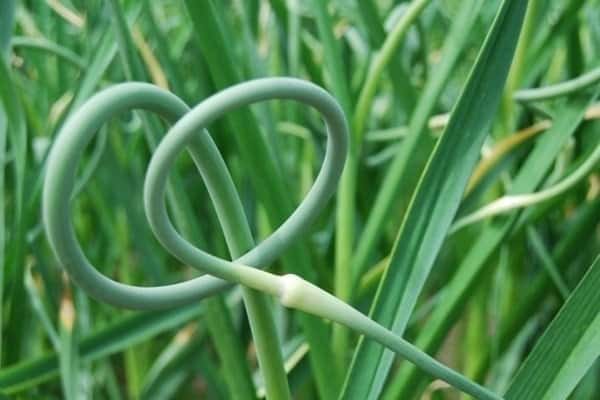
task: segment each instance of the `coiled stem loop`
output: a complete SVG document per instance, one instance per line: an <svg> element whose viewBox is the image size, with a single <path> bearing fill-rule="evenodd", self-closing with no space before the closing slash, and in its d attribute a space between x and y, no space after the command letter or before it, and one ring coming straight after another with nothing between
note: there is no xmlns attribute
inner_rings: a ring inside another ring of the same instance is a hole
<svg viewBox="0 0 600 400"><path fill-rule="evenodd" d="M217 293L235 283L276 296L283 305L338 322L379 342L433 375L478 398L495 400L500 397L445 366L342 301L316 286L295 275L278 276L261 270L277 259L283 251L305 233L314 219L334 192L346 159L348 135L347 123L341 108L332 96L314 84L293 78L265 78L238 84L209 97L191 110L173 94L146 83L128 83L116 85L97 94L82 106L65 124L50 153L44 187L43 208L47 236L58 259L76 283L95 298L117 306L140 309L154 309L172 307L196 301ZM179 153L187 148L203 178L213 202L230 248L236 250L236 229L248 229L226 221L239 221L243 217L238 198L223 160L205 127L226 113L239 107L271 99L288 99L309 105L321 113L327 125L328 142L323 164L311 190L290 217L266 239L233 262L216 257L192 245L177 232L169 219L164 200L169 171ZM70 216L70 203L74 190L76 169L85 148L102 125L116 114L133 109L143 109L159 114L174 124L155 150L147 170L144 186L144 202L147 217L154 233L165 248L181 261L208 274L186 282L154 287L143 287L122 284L99 273L85 256L75 235Z"/></svg>

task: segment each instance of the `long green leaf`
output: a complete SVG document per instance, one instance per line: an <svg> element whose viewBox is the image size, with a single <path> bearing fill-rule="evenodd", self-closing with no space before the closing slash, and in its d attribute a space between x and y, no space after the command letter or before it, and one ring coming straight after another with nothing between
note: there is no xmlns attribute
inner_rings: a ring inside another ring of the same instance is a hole
<svg viewBox="0 0 600 400"><path fill-rule="evenodd" d="M464 52L469 34L483 3L481 0L464 1L455 22L444 45L440 62L436 67L436 73L428 79L411 119L407 137L400 145L400 150L395 152L395 157L388 168L367 219L365 227L358 241L357 248L352 261L352 272L356 281L361 276L367 266L373 248L384 230L386 218L388 218L394 202L401 188L401 183L406 181L407 176L410 172L409 166L419 145L423 143L423 138L429 117L437 104L441 93L450 78L461 53Z"/></svg>
<svg viewBox="0 0 600 400"><path fill-rule="evenodd" d="M456 271L451 281L447 284L438 306L422 329L416 340L416 345L427 352L436 352L441 345L444 336L458 318L461 308L469 294L489 265L488 261L510 232L517 216L494 219L478 236ZM583 119L585 110L593 101L597 94L577 98L562 106L559 118L555 120L550 130L537 142L535 147L519 171L511 186L510 194L526 193L535 190L542 181L560 150L565 143L579 125ZM420 373L408 365L403 365L400 370L401 392L405 395L418 386L414 383L415 376Z"/></svg>
<svg viewBox="0 0 600 400"><path fill-rule="evenodd" d="M335 38L333 30L333 23L327 9L327 3L319 0L315 0L311 3L315 12L319 34L324 50L324 59L325 69L328 73L332 93L336 96L346 114L352 115L349 81L344 67L341 49L338 42ZM350 299L350 282L351 275L349 270L352 244L354 237L354 226L355 190L350 190L349 196L340 195L338 199L335 242L335 268L334 294L339 298L346 301ZM333 328L333 335L332 342L338 368L342 369L346 363L346 353L348 355L349 333L347 328L336 324ZM350 156L354 159L347 160L341 182L340 187L344 187L349 184L355 186L352 181L355 174L357 165L355 156ZM356 150L356 144L351 142L349 151L352 155Z"/></svg>
<svg viewBox="0 0 600 400"><path fill-rule="evenodd" d="M595 261L549 326L517 373L505 396L506 399L566 399L600 355L600 289L600 257Z"/></svg>
<svg viewBox="0 0 600 400"><path fill-rule="evenodd" d="M10 43L12 35L14 18L15 4L15 0L6 0L0 7L0 60L3 70L8 59L8 52L10 49ZM0 103L0 199L4 199L5 195L5 174L6 156L7 126L8 124L6 112L4 106ZM4 280L5 250L5 218L4 201L0 206L0 319L3 320L3 306ZM0 332L0 366L2 362L2 345L3 337L2 332Z"/></svg>
<svg viewBox="0 0 600 400"><path fill-rule="evenodd" d="M500 9L448 124L431 157L419 183L393 249L390 262L379 288L371 314L375 320L401 335L405 330L408 320L458 207L470 174L475 164L492 118L499 103L518 38L526 6L526 1L507 0L503 3ZM374 343L361 340L355 354L350 372L347 376L343 399L376 399L381 392L393 360L393 355Z"/></svg>
<svg viewBox="0 0 600 400"><path fill-rule="evenodd" d="M25 117L18 90L15 84L14 75L5 57L0 57L0 111L3 115L0 118L7 121L4 129L7 133L8 142L12 157L14 205L10 214L12 226L11 230L10 245L7 249L7 259L3 261L0 283L4 284L6 281L7 292L12 301L9 308L6 312L14 325L14 329L8 332L16 336L9 338L13 345L7 349L7 361L15 361L19 356L21 335L18 328L23 321L21 317L24 305L25 291L22 278L24 271L23 253L25 230L23 215L23 206L27 160L27 129ZM0 157L2 162L1 166L3 170L7 167L4 148ZM7 140L4 133L0 139L3 148ZM4 125L1 121L0 125Z"/></svg>

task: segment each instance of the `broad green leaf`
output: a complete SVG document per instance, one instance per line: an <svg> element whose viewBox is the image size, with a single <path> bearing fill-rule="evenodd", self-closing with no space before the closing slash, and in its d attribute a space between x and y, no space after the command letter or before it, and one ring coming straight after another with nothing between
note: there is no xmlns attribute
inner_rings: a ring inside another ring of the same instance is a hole
<svg viewBox="0 0 600 400"><path fill-rule="evenodd" d="M420 292L430 271L459 205L469 177L476 162L493 116L499 103L518 38L527 2L509 0L503 2L451 117L447 127L435 148L413 197L392 252L390 262L379 287L371 314L372 318L399 334L403 334ZM343 399L374 399L380 395L393 360L393 353L386 351L379 345L361 339L355 353L350 372L347 376L343 395Z"/></svg>
<svg viewBox="0 0 600 400"><path fill-rule="evenodd" d="M506 399L566 399L600 355L600 289L600 259L598 257L548 327L518 371L505 396Z"/></svg>

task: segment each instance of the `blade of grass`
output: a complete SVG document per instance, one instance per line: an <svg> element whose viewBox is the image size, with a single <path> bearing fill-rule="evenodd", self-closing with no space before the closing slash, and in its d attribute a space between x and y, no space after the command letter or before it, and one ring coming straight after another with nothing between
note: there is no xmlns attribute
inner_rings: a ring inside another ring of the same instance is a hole
<svg viewBox="0 0 600 400"><path fill-rule="evenodd" d="M85 63L83 59L71 50L49 40L41 37L29 37L17 36L12 39L11 44L13 48L17 47L34 49L37 50L44 51L50 54L53 54L76 67L80 69L85 69Z"/></svg>
<svg viewBox="0 0 600 400"><path fill-rule="evenodd" d="M470 214L459 219L453 224L449 232L451 234L464 227L494 216L511 212L513 210L535 205L544 202L561 195L576 185L592 171L600 161L600 143L598 143L595 150L592 153L578 168L565 178L558 183L552 186L538 192L526 194L512 195L508 195L500 198Z"/></svg>
<svg viewBox="0 0 600 400"><path fill-rule="evenodd" d="M554 99L557 97L569 95L571 93L580 91L600 82L600 68L595 68L595 69L574 79L546 87L540 88L519 90L513 96L516 101L524 102L539 101Z"/></svg>
<svg viewBox="0 0 600 400"><path fill-rule="evenodd" d="M9 58L10 44L13 29L15 10L15 0L7 0L0 5L0 61L3 69L8 69L4 66L8 63ZM5 199L5 166L7 162L6 157L7 127L8 123L5 107L0 102L0 198ZM4 310L3 306L5 279L4 269L5 263L5 218L4 201L0 206L0 320L4 321ZM3 355L3 328L0 333L0 366L2 365Z"/></svg>
<svg viewBox="0 0 600 400"><path fill-rule="evenodd" d="M439 349L445 335L460 316L460 311L468 296L490 265L489 261L491 257L511 231L517 216L494 219L479 235L460 264L451 280L446 286L438 306L417 337L415 344L426 352L434 353ZM553 125L538 141L535 147L519 171L512 184L510 192L515 194L527 192L535 189L541 182L551 166L554 159L564 144L583 120L585 110L593 101L596 95L577 98L562 107L560 117L554 121ZM420 373L408 365L403 365L398 373L396 394L402 396L413 396L412 390L418 386L415 382Z"/></svg>
<svg viewBox="0 0 600 400"><path fill-rule="evenodd" d="M387 170L368 217L363 231L360 236L352 263L352 272L356 286L365 268L369 265L370 257L384 229L386 219L389 217L394 201L397 197L402 183L406 181L406 174L410 173L408 167L418 146L422 143L422 136L426 129L430 115L437 104L441 93L445 87L458 60L466 45L470 30L474 24L483 3L481 0L464 1L457 17L456 23L449 34L443 49L440 63L437 67L436 71L426 83L407 130L408 134Z"/></svg>
<svg viewBox="0 0 600 400"><path fill-rule="evenodd" d="M534 398L541 399L558 399L567 398L571 392L600 355L600 290L600 258L597 258L549 326L519 370L505 395L506 399Z"/></svg>
<svg viewBox="0 0 600 400"><path fill-rule="evenodd" d="M400 51L394 51L390 63L390 70L389 72L395 92L403 94L396 99L402 111L409 115L413 112L414 100L416 97L416 91L412 84L408 72L403 64ZM359 16L363 21L373 48L381 48L386 38L386 34L377 6L373 0L362 0L356 2L359 10Z"/></svg>
<svg viewBox="0 0 600 400"><path fill-rule="evenodd" d="M545 270L555 287L563 298L564 301L568 298L570 290L561 275L557 267L547 249L540 235L534 227L527 227L527 236L536 255L540 260Z"/></svg>
<svg viewBox="0 0 600 400"><path fill-rule="evenodd" d="M82 338L79 343L80 361L87 362L100 359L124 350L147 339L179 326L202 315L204 309L200 306L193 304L178 309L154 312L142 312L120 318L106 326ZM0 370L0 392L10 394L19 392L54 378L60 372L57 352L52 352L39 358L24 361Z"/></svg>
<svg viewBox="0 0 600 400"><path fill-rule="evenodd" d="M81 397L80 386L80 378L78 373L79 367L79 354L77 342L78 332L75 308L68 283L66 283L65 289L61 301L59 313L60 346L59 357L59 361L61 381L63 390L63 395L66 400L75 400Z"/></svg>
<svg viewBox="0 0 600 400"><path fill-rule="evenodd" d="M27 263L25 275L25 284L30 300L33 309L40 320L52 345L53 349L58 352L60 348L59 336L55 327L53 324L46 307L42 298L42 292L44 288L42 281L38 276L34 275L32 261Z"/></svg>
<svg viewBox="0 0 600 400"><path fill-rule="evenodd" d="M350 158L346 163L340 186L351 188L346 191L352 195L339 195L336 218L335 251L334 280L334 295L344 301L348 301L350 297L350 274L349 268L354 237L355 182L354 182L357 166L356 144L351 141L349 150ZM314 10L320 37L324 50L324 60L325 68L328 73L331 90L341 104L346 115L352 115L349 81L343 63L342 53L333 31L333 22L327 10L328 3L317 0L313 0L311 4ZM349 338L349 333L346 327L339 325L334 325L332 343L338 369L342 372L347 364L347 357Z"/></svg>
<svg viewBox="0 0 600 400"><path fill-rule="evenodd" d="M224 304L220 302L216 302L206 309L206 319L212 321L207 326L219 355L224 360L235 360L242 365L247 363L244 356L245 352L237 336L236 332L230 329L234 326L229 312ZM222 374L228 386L230 395L234 398L255 399L255 390L251 375L239 368L228 368L226 363L222 369Z"/></svg>
<svg viewBox="0 0 600 400"><path fill-rule="evenodd" d="M375 320L399 334L403 333L418 296L429 273L459 204L470 174L475 164L489 125L497 107L520 32L526 2L508 0L503 2L458 102L452 113L447 127L437 144L415 192L393 249L389 265L379 287L371 313ZM361 340L355 353L350 371L346 378L343 399L364 399L379 397L393 360L393 355L374 343ZM449 167L453 173L448 176ZM479 108L477 114L472 111Z"/></svg>
<svg viewBox="0 0 600 400"><path fill-rule="evenodd" d="M16 325L8 332L17 336L8 339L12 345L6 351L6 361L15 361L19 358L21 333L19 327L23 321L21 317L25 303L25 292L22 278L24 270L23 249L25 229L23 217L23 206L27 157L27 130L25 117L18 93L8 61L3 56L0 60L0 105L3 109L6 120L6 128L12 156L13 182L14 186L10 244L2 269L5 275L0 279L0 283L5 283L7 295L11 300L7 312L10 321ZM5 157L2 157L3 161L3 170L5 167ZM0 140L6 143L6 137Z"/></svg>

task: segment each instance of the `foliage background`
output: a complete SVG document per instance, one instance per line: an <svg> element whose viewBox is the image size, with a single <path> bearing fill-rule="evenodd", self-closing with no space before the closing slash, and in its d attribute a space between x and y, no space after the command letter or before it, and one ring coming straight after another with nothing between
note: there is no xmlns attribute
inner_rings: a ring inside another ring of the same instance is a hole
<svg viewBox="0 0 600 400"><path fill-rule="evenodd" d="M600 251L600 182L597 165L569 190L516 212L473 224L445 237L441 250L422 242L420 249L438 254L423 286L413 280L377 293L379 283L422 272L401 270L390 256L408 209L422 172L458 99L501 2L473 0L354 1L234 0L84 1L32 0L0 4L0 45L3 51L0 120L0 210L1 317L2 321L0 391L21 398L239 398L241 375L254 387L245 397L263 394L252 341L238 288L211 302L158 312L131 312L98 303L70 284L53 258L42 231L40 196L46 152L67 116L100 88L127 80L149 81L174 92L190 105L231 84L255 77L284 75L304 78L331 90L345 110L358 139L353 148L354 176L343 181L335 201L326 205L312 233L294 247L271 269L280 273L292 269L367 313L378 300L404 306L403 293L414 291L417 305L406 308L404 336L446 363L503 394L539 378L576 387L571 398L590 399L598 392L598 362L567 377L552 369L550 360L532 358L524 371L516 372L580 280L582 288L566 315L591 315L587 322L569 320L558 327L556 346L568 352L554 366L577 356L567 330L598 330L598 303L593 296L594 260ZM494 117L466 193L457 203L436 199L436 209L459 207L458 219L507 193L530 193L555 184L572 174L600 144L597 86L584 87L557 99L523 103L512 98L520 88L545 86L574 78L600 66L600 3L596 0L531 1L500 107L476 100L487 93L476 93L467 119L488 112ZM132 112L106 124L79 168L80 191L73 204L73 220L88 257L103 273L124 282L151 285L179 281L197 274L168 256L152 236L143 214L141 194L145 168L150 156L146 117ZM229 115L209 128L231 171L256 238L266 237L304 196L320 166L325 144L323 125L316 114L289 102L271 102ZM379 363L351 364L358 338L352 332L271 304L294 399L337 398L346 376L370 376ZM173 210L182 232L215 255L229 257L213 208L189 157L182 155L171 180L179 203ZM405 362L396 359L390 372L377 375L383 387L372 386L369 396L387 398L458 398L458 392L430 379ZM360 105L370 78L376 78L372 102ZM390 57L381 70L373 70L388 45ZM154 131L167 132L161 121L149 119ZM440 166L450 176L460 165ZM351 380L342 397L353 398ZM386 190L389 200L385 207L379 199ZM368 223L380 213L373 232ZM395 190L388 175L397 175ZM435 219L422 224L435 227Z"/></svg>

